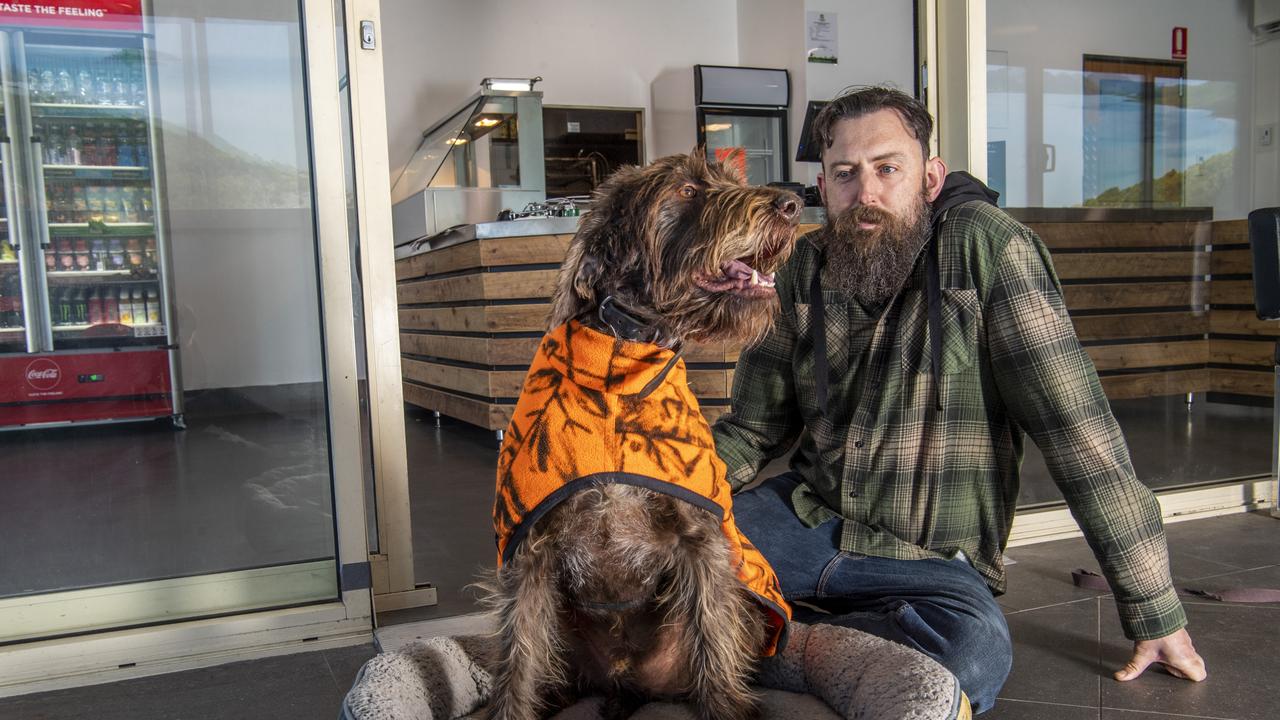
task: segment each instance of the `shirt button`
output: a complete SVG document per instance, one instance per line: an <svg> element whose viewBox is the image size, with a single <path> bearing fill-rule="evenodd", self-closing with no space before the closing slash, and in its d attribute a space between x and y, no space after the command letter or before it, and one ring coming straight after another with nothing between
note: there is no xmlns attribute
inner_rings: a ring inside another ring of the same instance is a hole
<svg viewBox="0 0 1280 720"><path fill-rule="evenodd" d="M857 440L854 444L856 448L861 448L864 446L864 442L861 440Z"/></svg>

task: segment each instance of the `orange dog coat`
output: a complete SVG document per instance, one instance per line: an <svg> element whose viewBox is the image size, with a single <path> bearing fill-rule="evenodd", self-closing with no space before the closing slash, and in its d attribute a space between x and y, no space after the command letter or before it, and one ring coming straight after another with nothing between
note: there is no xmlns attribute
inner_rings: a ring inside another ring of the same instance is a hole
<svg viewBox="0 0 1280 720"><path fill-rule="evenodd" d="M790 612L771 566L735 525L725 467L715 451L711 432L687 383L685 363L671 350L652 344L619 340L572 321L545 335L531 366L504 440L499 460L494 515L499 565L509 560L527 532L542 515L576 491L598 483L625 483L668 494L711 512L719 519L730 548L738 577L764 608L771 630L761 654L771 656L783 645Z"/></svg>

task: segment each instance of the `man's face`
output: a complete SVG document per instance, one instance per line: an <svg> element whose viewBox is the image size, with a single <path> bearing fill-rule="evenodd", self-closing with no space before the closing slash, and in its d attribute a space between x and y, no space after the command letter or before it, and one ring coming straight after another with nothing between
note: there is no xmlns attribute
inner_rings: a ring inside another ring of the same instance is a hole
<svg viewBox="0 0 1280 720"><path fill-rule="evenodd" d="M818 186L829 216L836 216L853 206L870 206L882 209L900 218L915 205L922 189L928 202L932 202L941 190L946 170L940 158L924 159L919 141L914 138L899 114L892 109L884 109L856 118L841 120L833 127L833 144L823 150L823 170L818 179Z"/></svg>
<svg viewBox="0 0 1280 720"><path fill-rule="evenodd" d="M824 171L818 180L828 214L823 240L826 255L824 281L867 306L879 306L899 291L912 269L914 262L929 233L930 203L939 195L946 168L938 158L924 159L920 145L894 110L885 110L838 122L833 129L833 144L823 153Z"/></svg>

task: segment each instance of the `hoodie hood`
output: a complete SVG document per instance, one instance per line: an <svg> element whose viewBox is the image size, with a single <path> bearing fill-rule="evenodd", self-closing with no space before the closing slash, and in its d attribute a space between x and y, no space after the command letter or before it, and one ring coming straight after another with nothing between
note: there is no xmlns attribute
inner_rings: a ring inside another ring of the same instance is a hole
<svg viewBox="0 0 1280 720"><path fill-rule="evenodd" d="M933 222L936 225L938 219L948 210L961 204L972 201L979 201L996 205L1000 194L987 186L976 178L964 171L955 171L947 175L939 195L932 203Z"/></svg>

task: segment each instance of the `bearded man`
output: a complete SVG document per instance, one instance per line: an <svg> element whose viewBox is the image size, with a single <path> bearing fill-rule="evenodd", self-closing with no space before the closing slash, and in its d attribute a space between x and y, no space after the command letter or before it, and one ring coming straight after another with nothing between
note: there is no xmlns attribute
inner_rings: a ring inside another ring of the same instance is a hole
<svg viewBox="0 0 1280 720"><path fill-rule="evenodd" d="M1124 633L1136 643L1132 661L1114 677L1132 680L1154 661L1191 681L1205 678L1205 667L1185 631L1186 617L1170 579L1166 541L1156 498L1134 475L1126 445L1090 360L1074 333L1048 253L1036 235L994 206L995 194L964 172L948 176L944 162L928 153L933 120L920 102L894 89L866 88L836 97L814 121L814 139L823 159L818 184L829 217L824 228L802 238L776 280L782 311L773 332L742 355L737 366L731 409L714 427L715 441L735 492L752 482L762 467L798 443L788 471L734 497L737 524L771 563L800 621L845 625L908 645L933 657L956 674L978 713L991 708L1008 674L1013 656L1008 628L994 597L1006 589L1002 554L1015 513L1024 432L1037 444L1114 591Z"/></svg>

